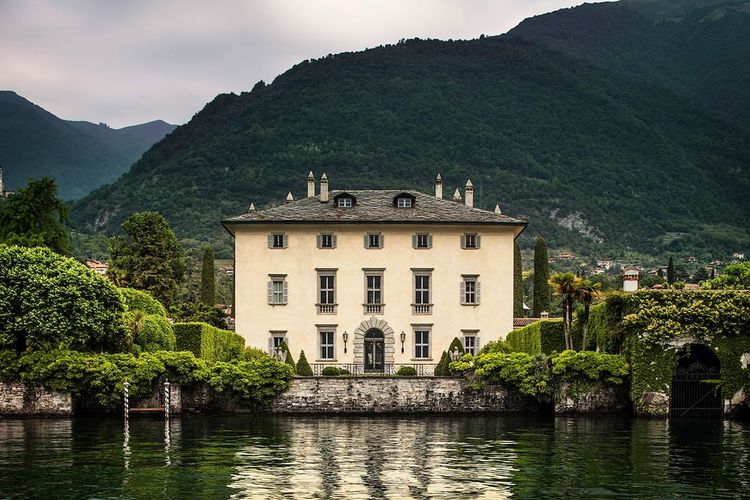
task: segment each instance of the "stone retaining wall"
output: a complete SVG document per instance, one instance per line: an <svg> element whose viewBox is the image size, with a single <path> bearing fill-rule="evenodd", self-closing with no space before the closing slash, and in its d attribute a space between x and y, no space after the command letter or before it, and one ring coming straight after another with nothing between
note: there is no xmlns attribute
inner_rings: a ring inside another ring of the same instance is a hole
<svg viewBox="0 0 750 500"><path fill-rule="evenodd" d="M73 412L72 398L70 394L46 390L41 386L16 382L0 382L0 415L13 416L70 416Z"/></svg>
<svg viewBox="0 0 750 500"><path fill-rule="evenodd" d="M618 413L630 411L629 391L626 385L613 385L600 382L582 381L561 384L557 389L554 398L554 414L562 414Z"/></svg>

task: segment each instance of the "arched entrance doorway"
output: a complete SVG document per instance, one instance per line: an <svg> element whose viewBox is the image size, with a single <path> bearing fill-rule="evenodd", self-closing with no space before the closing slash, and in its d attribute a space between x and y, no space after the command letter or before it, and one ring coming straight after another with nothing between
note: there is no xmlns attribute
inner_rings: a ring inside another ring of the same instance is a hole
<svg viewBox="0 0 750 500"><path fill-rule="evenodd" d="M376 328L372 328L365 333L364 340L364 368L366 372L383 372L385 364L385 339L383 331Z"/></svg>
<svg viewBox="0 0 750 500"><path fill-rule="evenodd" d="M710 347L700 344L689 344L680 351L678 363L673 373L670 403L670 416L677 418L690 417L719 418L723 417L723 401L721 396L720 375L720 362L714 351Z"/></svg>

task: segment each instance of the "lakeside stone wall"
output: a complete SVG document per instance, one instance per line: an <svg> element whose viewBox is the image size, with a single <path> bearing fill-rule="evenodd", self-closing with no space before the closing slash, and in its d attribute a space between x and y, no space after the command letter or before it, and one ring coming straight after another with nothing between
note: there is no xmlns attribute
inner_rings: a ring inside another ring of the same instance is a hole
<svg viewBox="0 0 750 500"><path fill-rule="evenodd" d="M0 415L15 416L69 416L73 414L73 406L71 394L47 390L41 386L16 382L0 382Z"/></svg>

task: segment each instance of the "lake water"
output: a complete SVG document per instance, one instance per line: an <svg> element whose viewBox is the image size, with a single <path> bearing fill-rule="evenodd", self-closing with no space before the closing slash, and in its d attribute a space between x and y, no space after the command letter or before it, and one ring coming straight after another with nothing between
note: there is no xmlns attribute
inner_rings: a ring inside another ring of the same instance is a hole
<svg viewBox="0 0 750 500"><path fill-rule="evenodd" d="M666 421L603 417L590 418L514 417L382 417L185 417L173 419L167 426L161 418L133 417L126 430L121 419L0 420L0 497L61 498L65 497L340 498L525 498L554 497L583 498L736 498L750 495L750 424L734 422L689 422L678 425Z"/></svg>

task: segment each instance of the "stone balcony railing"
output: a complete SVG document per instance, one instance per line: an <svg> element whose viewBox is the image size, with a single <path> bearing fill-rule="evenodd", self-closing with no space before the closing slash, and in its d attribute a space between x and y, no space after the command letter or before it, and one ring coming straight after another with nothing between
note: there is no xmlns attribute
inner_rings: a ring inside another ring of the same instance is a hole
<svg viewBox="0 0 750 500"><path fill-rule="evenodd" d="M316 304L318 314L336 314L337 305L335 304Z"/></svg>

